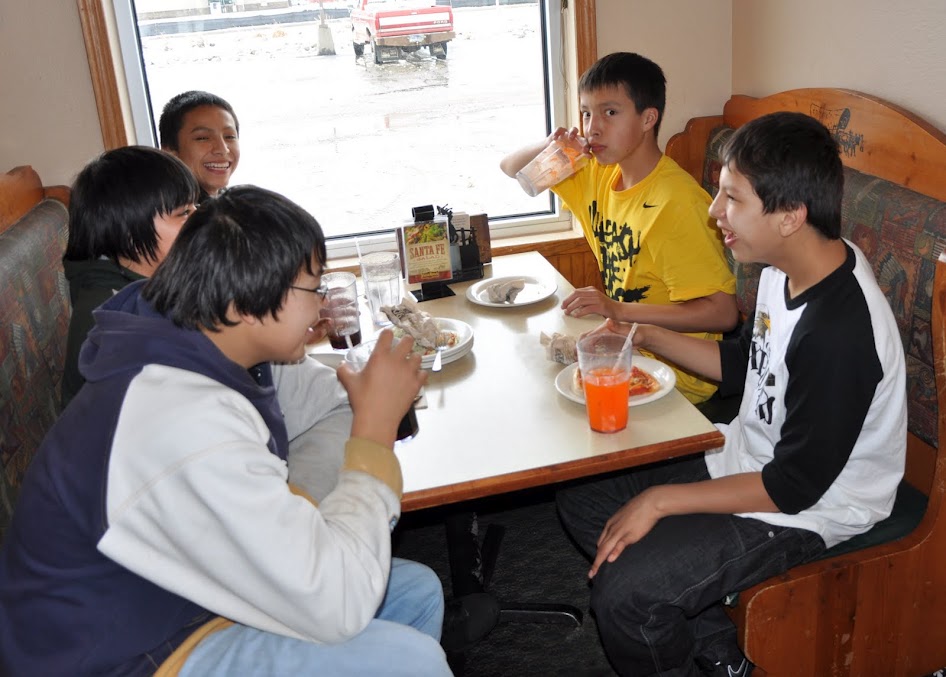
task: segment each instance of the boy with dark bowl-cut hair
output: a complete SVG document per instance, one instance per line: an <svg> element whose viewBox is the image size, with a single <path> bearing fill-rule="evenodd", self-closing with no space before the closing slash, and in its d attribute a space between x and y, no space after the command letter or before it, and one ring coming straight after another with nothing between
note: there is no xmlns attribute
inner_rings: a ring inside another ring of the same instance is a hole
<svg viewBox="0 0 946 677"><path fill-rule="evenodd" d="M605 294L593 287L577 289L562 302L564 312L579 317L593 313L622 322L646 322L712 339L734 328L738 320L734 279L723 254L722 245L707 213L711 198L688 173L661 152L656 137L664 115L666 80L660 66L639 54L619 52L605 56L592 65L579 81L579 98L584 137L577 130L556 129L548 138L514 152L503 159L500 167L511 178L551 142L557 139L593 157L581 170L552 188L577 218L600 268ZM676 367L677 387L694 404L707 400L715 391L717 385Z"/></svg>
<svg viewBox="0 0 946 677"><path fill-rule="evenodd" d="M200 201L216 196L227 187L240 161L240 127L238 119L231 104L221 97L201 90L191 90L176 95L164 106L159 122L160 147L182 160L192 170L200 185Z"/></svg>
<svg viewBox="0 0 946 677"><path fill-rule="evenodd" d="M87 382L50 431L26 474L10 529L0 549L0 673L15 675L280 675L325 674L450 675L439 640L445 609L440 581L428 567L391 557L391 530L400 516L401 470L392 449L398 423L426 379L409 338L394 345L392 333L383 331L366 367L360 373L343 364L337 371L353 411L343 465L333 486L319 503L287 481L286 451L294 416L280 406L270 363L310 363L305 354L326 293L320 279L327 259L323 234L316 220L288 199L257 187L235 187L195 210L153 278L126 286L94 313L95 322L79 358Z"/></svg>
<svg viewBox="0 0 946 677"><path fill-rule="evenodd" d="M746 675L752 670L735 643L735 630L719 603L725 595L754 585L867 530L890 514L904 467L906 448L906 398L903 348L893 314L861 250L840 237L843 174L837 143L819 121L799 113L775 113L757 119L738 129L723 150L720 189L710 209L736 261L769 263L762 273L755 312L738 338L718 342L698 339L652 325L639 326L634 343L721 383L721 391L743 392L738 417L725 427L726 445L695 459L672 462L564 490L556 497L563 524L592 559L592 605L607 654L621 675ZM597 331L627 333L627 325L609 320Z"/></svg>
<svg viewBox="0 0 946 677"><path fill-rule="evenodd" d="M71 311L61 389L62 408L68 404L85 381L77 368L81 345L94 323L91 312L116 292L132 282L149 277L165 257L188 216L194 211L199 196L199 186L191 170L181 161L168 153L148 147L128 146L107 151L91 161L80 171L71 187L67 246L63 258L64 272L70 288Z"/></svg>

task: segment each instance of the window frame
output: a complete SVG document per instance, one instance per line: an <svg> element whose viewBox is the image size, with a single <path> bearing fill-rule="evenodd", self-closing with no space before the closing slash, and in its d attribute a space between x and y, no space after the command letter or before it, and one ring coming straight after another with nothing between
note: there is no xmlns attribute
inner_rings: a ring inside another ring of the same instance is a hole
<svg viewBox="0 0 946 677"><path fill-rule="evenodd" d="M104 146L107 150L139 142L155 144L153 128L136 130L134 119L151 118L150 104L130 98L126 82L129 77L141 79L136 42L123 44L119 38L116 16L128 22L128 5L107 0L76 0L85 43ZM596 12L595 0L571 0L574 36L569 35L566 26L560 27L567 40L574 40L575 71L582 73L597 59ZM558 213L545 216L502 219L502 227L490 230L495 244L500 238L542 236L557 230L570 230ZM368 249L389 246L391 236L359 236L359 243ZM330 254L332 258L350 256L355 253L353 241L333 244ZM570 104L566 98L572 90L566 85L562 94L553 93L552 107L566 107ZM551 6L560 1L563 9L568 7L569 0L547 0ZM126 64L132 64L139 72L126 73ZM543 228L541 233L536 232L536 225Z"/></svg>

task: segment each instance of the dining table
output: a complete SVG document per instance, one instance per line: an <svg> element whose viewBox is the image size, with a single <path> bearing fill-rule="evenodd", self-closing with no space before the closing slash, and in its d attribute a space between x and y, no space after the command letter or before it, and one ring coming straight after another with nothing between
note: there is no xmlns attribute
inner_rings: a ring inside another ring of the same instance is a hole
<svg viewBox="0 0 946 677"><path fill-rule="evenodd" d="M394 444L404 480L402 511L412 511L567 481L682 456L722 446L724 437L678 390L671 388L656 400L630 407L627 428L615 433L591 431L584 405L562 395L554 383L564 365L549 359L540 335L565 334L575 338L601 324L601 316L577 318L565 315L560 304L575 288L538 252L496 256L484 268L484 280L517 278L530 281L531 294L511 303L493 303L483 294L469 294L470 287L481 291L489 282L474 280L449 285L455 295L423 301L417 307L434 317L463 322L472 330L472 348L459 358L445 359L441 371L429 374L422 406L416 410L419 431L415 438ZM368 341L384 328L374 327L366 309L361 313L362 335ZM315 353L332 352L327 340L310 348Z"/></svg>

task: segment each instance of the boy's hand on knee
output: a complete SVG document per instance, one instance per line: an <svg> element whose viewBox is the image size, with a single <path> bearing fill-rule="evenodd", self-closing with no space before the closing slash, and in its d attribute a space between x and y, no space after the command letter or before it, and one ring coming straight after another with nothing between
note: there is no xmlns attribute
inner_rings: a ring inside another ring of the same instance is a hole
<svg viewBox="0 0 946 677"><path fill-rule="evenodd" d="M588 575L590 579L596 575L600 567L605 561L613 563L627 546L637 542L652 529L661 516L651 498L654 492L649 488L629 501L608 520L597 542L598 547L596 555Z"/></svg>

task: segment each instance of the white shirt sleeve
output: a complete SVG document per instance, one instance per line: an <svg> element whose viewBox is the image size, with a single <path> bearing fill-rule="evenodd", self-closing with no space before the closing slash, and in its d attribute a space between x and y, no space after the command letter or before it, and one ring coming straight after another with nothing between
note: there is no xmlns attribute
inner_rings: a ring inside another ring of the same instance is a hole
<svg viewBox="0 0 946 677"><path fill-rule="evenodd" d="M285 417L290 442L288 458L290 482L299 486L320 503L335 488L344 458L346 441L350 438L353 416L345 390L338 381L335 370L313 359L308 359L297 365L273 365L273 376L279 402Z"/></svg>

